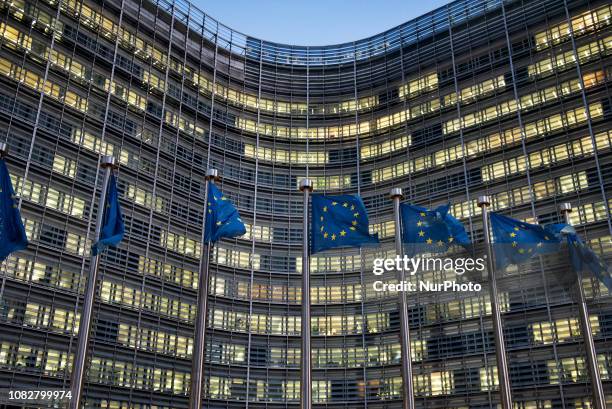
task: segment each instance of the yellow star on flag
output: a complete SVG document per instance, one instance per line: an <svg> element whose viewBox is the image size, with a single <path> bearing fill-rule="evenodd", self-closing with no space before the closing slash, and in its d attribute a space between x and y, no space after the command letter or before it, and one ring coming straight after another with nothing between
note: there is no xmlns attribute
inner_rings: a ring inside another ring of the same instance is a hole
<svg viewBox="0 0 612 409"><path fill-rule="evenodd" d="M434 241L430 238L429 238L426 240L427 244L432 244L433 242Z"/></svg>
<svg viewBox="0 0 612 409"><path fill-rule="evenodd" d="M424 237L425 233L425 232L421 230L421 231L418 232L418 233L420 237Z"/></svg>
<svg viewBox="0 0 612 409"><path fill-rule="evenodd" d="M340 235L343 236L347 235L346 234L346 232L347 231L344 230L340 231Z"/></svg>

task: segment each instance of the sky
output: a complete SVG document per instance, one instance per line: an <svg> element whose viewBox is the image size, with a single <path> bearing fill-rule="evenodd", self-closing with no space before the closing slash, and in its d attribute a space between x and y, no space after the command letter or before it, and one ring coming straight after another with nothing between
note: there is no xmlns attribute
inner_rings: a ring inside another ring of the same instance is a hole
<svg viewBox="0 0 612 409"><path fill-rule="evenodd" d="M381 32L426 13L449 2L448 0L238 0L190 0L206 13L232 29L260 39L287 44L312 46L337 44L361 39Z"/></svg>

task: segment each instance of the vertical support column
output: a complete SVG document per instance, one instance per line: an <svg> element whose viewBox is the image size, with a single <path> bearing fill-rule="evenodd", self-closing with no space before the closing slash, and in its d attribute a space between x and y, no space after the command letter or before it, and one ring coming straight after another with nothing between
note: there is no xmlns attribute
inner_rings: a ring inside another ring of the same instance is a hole
<svg viewBox="0 0 612 409"><path fill-rule="evenodd" d="M202 230L201 253L198 283L197 310L195 329L193 357L191 376L191 387L190 394L189 409L200 409L202 405L202 391L204 375L204 365L206 341L205 340L209 278L209 267L210 251L212 246L205 242L206 221L208 208L208 203L209 181L219 180L218 171L215 169L208 169L205 178L205 188L204 192L205 202L202 223Z"/></svg>
<svg viewBox="0 0 612 409"><path fill-rule="evenodd" d="M405 291L399 291L400 322L400 339L402 359L401 373L403 380L403 385L402 389L403 393L402 406L403 409L415 409L413 381L412 374L411 345L409 327L409 312L408 308L407 295ZM401 235L400 201L403 197L402 188L393 188L390 192L390 197L393 202L395 229L395 242L396 256L404 257ZM405 270L401 267L400 272L400 283L404 283L406 280Z"/></svg>
<svg viewBox="0 0 612 409"><path fill-rule="evenodd" d="M598 409L606 409L606 404L601 377L598 367L596 351L592 331L590 324L589 315L582 280L582 275L581 271L576 271L577 289L579 313L579 320L582 334L585 346L585 351L592 388L593 408ZM570 214L572 210L572 203L562 203L559 207L559 211L564 217L566 224L571 225Z"/></svg>
<svg viewBox="0 0 612 409"><path fill-rule="evenodd" d="M484 234L490 285L490 298L492 313L496 354L496 360L498 372L498 377L499 391L502 409L512 409L512 401L511 390L503 329L501 318L501 313L496 280L495 268L489 232L489 224L488 207L490 206L491 200L489 196L480 196L478 199L478 205L482 210L483 230Z"/></svg>
<svg viewBox="0 0 612 409"><path fill-rule="evenodd" d="M100 254L91 256L90 265L86 285L83 304L83 309L79 325L77 348L73 365L71 380L71 392L70 409L77 409L81 407L82 392L86 370L88 347L92 321L93 309L97 284L97 277ZM115 158L111 156L104 156L101 160L100 166L105 170L104 180L99 202L94 239L94 243L98 241L100 236L105 208L108 185L113 168L116 167Z"/></svg>
<svg viewBox="0 0 612 409"><path fill-rule="evenodd" d="M301 409L312 409L311 343L310 282L310 269L309 246L310 241L309 228L309 210L310 194L313 189L313 182L309 179L304 179L300 181L299 189L303 192L303 203L304 207L303 222L303 242L302 265L302 291L301 338L301 364L300 383L301 393L300 397L301 403Z"/></svg>

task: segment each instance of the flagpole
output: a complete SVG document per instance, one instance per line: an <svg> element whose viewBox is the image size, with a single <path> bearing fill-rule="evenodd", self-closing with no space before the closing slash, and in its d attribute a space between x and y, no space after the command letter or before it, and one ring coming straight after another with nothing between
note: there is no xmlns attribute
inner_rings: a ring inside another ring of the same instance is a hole
<svg viewBox="0 0 612 409"><path fill-rule="evenodd" d="M595 347L592 330L590 324L589 315L582 280L582 275L581 271L576 271L577 279L577 284L579 315L580 326L585 345L585 350L592 387L593 401L593 407L596 409L605 409L606 405L601 376L598 369L597 357ZM571 225L570 214L572 211L572 207L571 203L562 203L559 207L560 213L564 216L566 224Z"/></svg>
<svg viewBox="0 0 612 409"><path fill-rule="evenodd" d="M204 191L205 203L202 222L202 232L201 255L198 286L197 309L193 358L191 376L191 389L189 405L189 409L200 409L202 404L202 393L204 376L204 366L206 341L205 340L209 278L209 262L211 246L203 240L205 236L209 185L209 181L214 181L219 180L218 170L214 169L208 169L205 178L205 187Z"/></svg>
<svg viewBox="0 0 612 409"><path fill-rule="evenodd" d="M300 397L301 403L301 409L312 409L311 368L311 332L310 293L310 286L309 231L309 202L310 194L313 189L313 184L311 179L306 178L300 181L299 188L303 193L303 203L304 207L303 216L303 242L302 265L302 292L301 296L302 302L301 327L301 364L300 383L301 393Z"/></svg>
<svg viewBox="0 0 612 409"><path fill-rule="evenodd" d="M71 390L70 409L79 409L81 405L82 394L91 326L94 302L97 284L97 277L99 261L99 254L91 255L90 266L86 283L83 305L83 309L79 325L77 350L75 356L71 378ZM98 242L102 226L109 180L113 170L116 166L115 157L106 155L101 158L100 167L105 170L103 186L100 194L94 239L94 243Z"/></svg>
<svg viewBox="0 0 612 409"><path fill-rule="evenodd" d="M412 367L411 354L411 345L409 327L409 313L406 291L401 291L399 295L400 301L400 330L401 352L402 363L401 372L403 380L403 392L402 409L414 409L415 405L413 389ZM400 206L400 202L403 197L403 193L401 188L393 188L390 192L390 197L393 202L395 229L395 243L396 255L402 258L404 255L401 236ZM405 270L401 267L400 272L400 283L404 283L406 280Z"/></svg>
<svg viewBox="0 0 612 409"><path fill-rule="evenodd" d="M482 210L483 229L486 249L490 288L490 297L494 334L498 375L499 392L502 406L502 409L512 409L512 398L505 343L501 318L500 304L498 294L495 270L489 230L489 221L488 210L491 200L489 196L480 196L478 199L478 205Z"/></svg>
<svg viewBox="0 0 612 409"><path fill-rule="evenodd" d="M0 285L0 300L2 300L6 283L7 268L2 268L2 281ZM0 142L0 159L4 159L8 154L8 144L5 142ZM6 258L2 263L3 267L6 267Z"/></svg>

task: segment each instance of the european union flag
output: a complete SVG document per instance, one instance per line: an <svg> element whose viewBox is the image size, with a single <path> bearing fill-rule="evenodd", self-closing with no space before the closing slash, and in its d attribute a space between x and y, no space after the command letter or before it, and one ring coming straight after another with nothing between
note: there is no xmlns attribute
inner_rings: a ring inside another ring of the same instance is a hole
<svg viewBox="0 0 612 409"><path fill-rule="evenodd" d="M92 247L92 255L98 255L109 246L117 246L124 236L125 229L121 212L115 176L111 174L109 181L105 203L102 225L99 240Z"/></svg>
<svg viewBox="0 0 612 409"><path fill-rule="evenodd" d="M612 276L606 263L598 257L594 251L588 247L577 233L573 227L567 224L556 224L550 226L549 230L557 234L561 239L566 238L571 262L573 269L577 272L588 271L594 275L600 281L612 292Z"/></svg>
<svg viewBox="0 0 612 409"><path fill-rule="evenodd" d="M501 269L505 268L510 264L519 264L524 262L533 256L539 254L545 254L559 251L560 240L550 231L545 229L541 226L524 222L510 218L491 211L490 216L494 240L493 248L495 252L497 267Z"/></svg>
<svg viewBox="0 0 612 409"><path fill-rule="evenodd" d="M563 223L544 226L546 230L553 233L561 241L567 241L570 261L575 272L589 271L612 292L612 276L607 264L596 255L596 253L587 246L576 232L573 226Z"/></svg>
<svg viewBox="0 0 612 409"><path fill-rule="evenodd" d="M368 214L360 197L351 195L328 196L320 194L312 194L312 213L311 252L314 253L337 247L359 247L364 244L374 244L379 243L378 234L370 235L369 230Z"/></svg>
<svg viewBox="0 0 612 409"><path fill-rule="evenodd" d="M568 234L567 237L569 252L573 268L576 272L588 270L612 292L612 276L606 263L599 258L594 251L587 246L578 235L574 233L575 234Z"/></svg>
<svg viewBox="0 0 612 409"><path fill-rule="evenodd" d="M241 236L246 233L246 229L237 210L231 202L222 193L213 182L208 182L207 214L206 217L204 241L207 243L212 242L216 242L223 237L230 238Z"/></svg>
<svg viewBox="0 0 612 409"><path fill-rule="evenodd" d="M0 262L5 260L11 252L27 248L28 243L27 238L19 210L15 201L16 198L5 161L0 158Z"/></svg>
<svg viewBox="0 0 612 409"><path fill-rule="evenodd" d="M422 252L427 252L438 253L447 251L451 244L457 244L463 246L469 246L471 242L464 228L463 224L449 213L449 204L440 206L433 210L429 210L423 207L404 203L400 205L400 209L402 220L402 241L408 244L406 254L410 257Z"/></svg>

